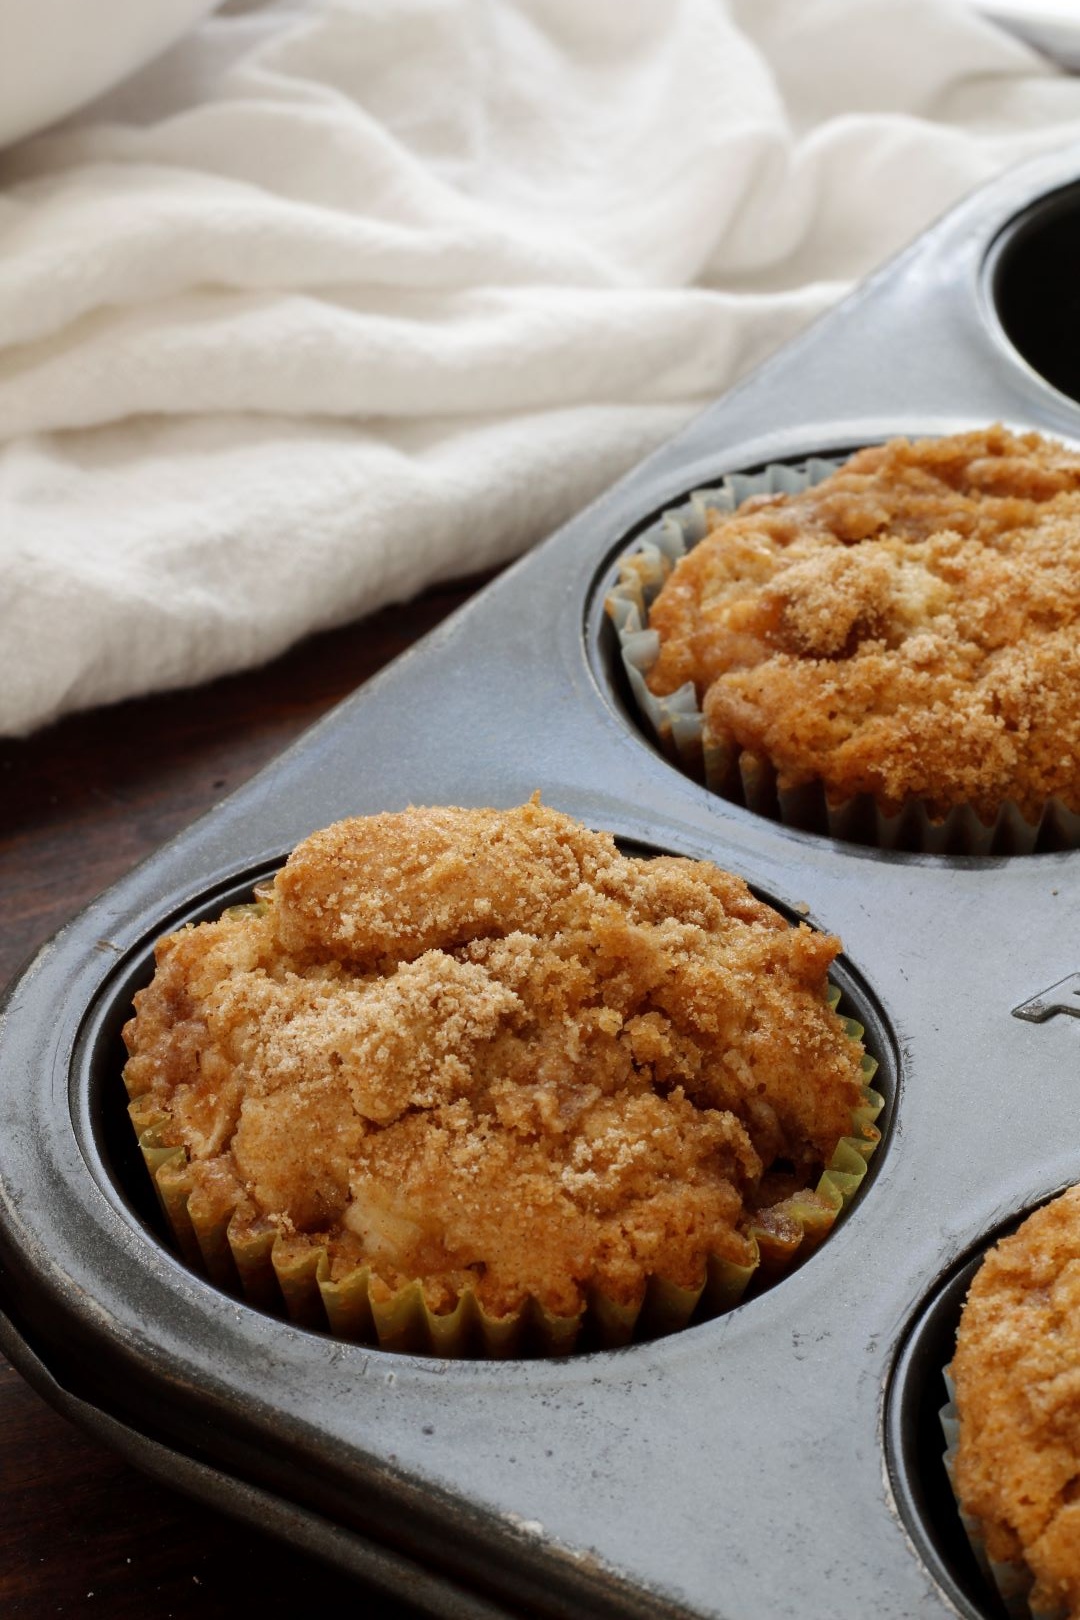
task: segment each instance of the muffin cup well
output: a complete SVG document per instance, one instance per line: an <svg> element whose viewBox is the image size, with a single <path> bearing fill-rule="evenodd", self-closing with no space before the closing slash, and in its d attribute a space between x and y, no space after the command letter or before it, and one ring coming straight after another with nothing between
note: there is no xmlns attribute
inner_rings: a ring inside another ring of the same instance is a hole
<svg viewBox="0 0 1080 1620"><path fill-rule="evenodd" d="M749 1264L709 1255L699 1283L688 1289L660 1276L650 1277L640 1299L630 1306L595 1290L580 1313L556 1316L533 1299L508 1316L492 1316L467 1289L450 1312L433 1311L418 1279L392 1289L368 1265L335 1278L326 1249L301 1236L287 1236L269 1221L241 1221L233 1204L216 1202L198 1187L186 1149L163 1141L169 1117L149 1095L132 1098L128 1111L168 1229L187 1264L227 1291L300 1325L382 1349L457 1359L568 1355L578 1349L606 1349L667 1334L734 1308L749 1290L766 1286L819 1246L860 1186L880 1135L875 1123L885 1101L870 1085L878 1065L864 1052L862 1101L852 1113L851 1132L840 1139L815 1188L796 1192L781 1203L756 1212L748 1222ZM845 1031L852 1040L861 1041L863 1026L845 1017ZM829 1002L836 1009L841 992L830 985Z"/></svg>
<svg viewBox="0 0 1080 1620"><path fill-rule="evenodd" d="M1032 1608L1029 1599L1034 1583L1033 1575L1025 1563L1013 1561L997 1561L989 1557L979 1519L964 1510L955 1486L954 1467L959 1440L960 1424L950 1367L945 1367L943 1375L948 1401L940 1410L940 1421L946 1444L944 1458L946 1471L954 1493L959 1518L983 1575L997 1592L1010 1620L1067 1620L1064 1607L1051 1610Z"/></svg>
<svg viewBox="0 0 1080 1620"><path fill-rule="evenodd" d="M912 798L894 813L886 813L870 793L835 800L819 779L785 790L771 761L709 734L694 685L689 681L672 694L659 698L649 690L646 679L660 652L660 637L648 624L649 609L676 563L708 533L708 510L731 513L754 495L796 494L819 483L845 463L846 458L812 458L798 465L771 464L758 473L730 475L717 486L698 490L648 528L620 563L618 582L607 593L604 606L618 637L622 662L636 709L668 760L720 796L788 826L882 849L965 855L1014 854L1080 847L1080 816L1055 798L1046 803L1037 822L1027 821L1015 803L1004 802L992 822L984 822L969 806L957 806L942 819L933 818L922 801Z"/></svg>

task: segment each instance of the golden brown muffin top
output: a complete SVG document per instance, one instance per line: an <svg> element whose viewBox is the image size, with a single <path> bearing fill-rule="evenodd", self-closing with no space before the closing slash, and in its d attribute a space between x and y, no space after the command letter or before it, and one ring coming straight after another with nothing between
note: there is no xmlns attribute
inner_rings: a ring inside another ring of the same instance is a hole
<svg viewBox="0 0 1080 1620"><path fill-rule="evenodd" d="M1074 1187L1030 1216L1017 1231L989 1252L972 1284L963 1313L952 1370L961 1430L954 1477L962 1505L981 1522L991 1559L1027 1563L1036 1580L1030 1600L1033 1610L1064 1610L1071 1617L1080 1616L1080 1187Z"/></svg>
<svg viewBox="0 0 1080 1620"><path fill-rule="evenodd" d="M137 996L125 1078L132 1097L151 1094L170 1118L163 1139L188 1148L198 1189L248 1222L264 1219L327 1248L336 1277L368 1261L389 1289L420 1277L433 1309L449 1309L468 1286L492 1315L515 1311L530 1294L557 1314L574 1315L592 1287L631 1305L652 1273L691 1287L711 1253L744 1265L752 1253L746 1230L767 1167L782 1164L787 1190L815 1182L862 1099L861 1051L826 1002L826 973L840 942L787 921L707 861L625 858L611 839L533 801L515 810L416 809L341 822L302 842L256 908L241 909L159 941L155 980Z"/></svg>
<svg viewBox="0 0 1080 1620"><path fill-rule="evenodd" d="M861 451L821 483L799 494L752 498L732 514L710 513L710 532L675 568L648 613L662 645L647 684L659 696L693 681L712 737L773 762L783 789L821 779L833 803L867 792L889 813L914 796L939 817L965 803L990 822L1003 802L1015 801L1031 822L1052 796L1080 811L1080 455L1034 433L1020 436L997 428L916 442L900 439Z"/></svg>

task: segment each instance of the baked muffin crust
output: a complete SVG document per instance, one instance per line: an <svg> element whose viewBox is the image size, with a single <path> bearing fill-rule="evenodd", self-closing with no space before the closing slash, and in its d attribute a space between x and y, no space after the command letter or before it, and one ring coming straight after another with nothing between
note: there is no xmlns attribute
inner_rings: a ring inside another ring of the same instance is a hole
<svg viewBox="0 0 1080 1620"><path fill-rule="evenodd" d="M1034 1213L1017 1231L990 1251L973 1281L963 1313L952 1370L961 1429L954 1468L957 1493L966 1510L979 1519L992 1560L1027 1563L1036 1580L1029 1601L1032 1609L1080 1616L1080 1187L1075 1187Z"/></svg>
<svg viewBox="0 0 1080 1620"><path fill-rule="evenodd" d="M865 792L890 814L910 798L923 800L934 818L968 804L988 823L1009 800L1033 823L1051 797L1080 811L1080 455L1034 433L1017 435L997 428L916 442L900 439L861 451L817 486L794 495L756 497L731 514L710 513L710 533L679 562L649 610L649 625L660 634L660 653L646 680L661 697L692 681L705 714L706 736L772 762L782 790L820 779L834 805Z"/></svg>
<svg viewBox="0 0 1080 1620"><path fill-rule="evenodd" d="M198 1197L326 1249L335 1278L367 1262L390 1291L418 1277L432 1310L449 1310L467 1287L492 1316L508 1315L532 1297L557 1316L577 1313L594 1290L631 1305L654 1274L692 1288L711 1254L745 1266L753 1255L749 1232L761 1202L815 1183L862 1100L861 1049L826 1002L826 972L840 942L787 921L752 896L742 882L703 861L625 858L612 840L534 802L513 810L417 809L338 823L301 843L260 903L160 940L154 982L137 996L125 1077L131 1096L153 1098L167 1118L160 1140L187 1148Z"/></svg>

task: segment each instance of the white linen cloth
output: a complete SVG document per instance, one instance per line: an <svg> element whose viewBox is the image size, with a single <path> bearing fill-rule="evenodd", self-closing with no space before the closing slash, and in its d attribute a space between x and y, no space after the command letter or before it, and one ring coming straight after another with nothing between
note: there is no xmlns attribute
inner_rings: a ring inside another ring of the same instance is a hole
<svg viewBox="0 0 1080 1620"><path fill-rule="evenodd" d="M1080 85L952 0L251 0L232 4L70 124L0 155L0 733L22 733L71 708L199 680L267 658L307 631L344 622L433 582L498 563L535 542L981 180L1016 160L1080 137Z"/></svg>

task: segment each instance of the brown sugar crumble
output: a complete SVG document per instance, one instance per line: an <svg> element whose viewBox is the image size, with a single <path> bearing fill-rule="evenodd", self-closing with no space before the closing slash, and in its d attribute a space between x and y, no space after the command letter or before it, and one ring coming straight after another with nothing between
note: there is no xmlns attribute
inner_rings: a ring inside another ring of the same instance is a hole
<svg viewBox="0 0 1080 1620"><path fill-rule="evenodd" d="M955 1463L956 1490L964 1508L980 1521L990 1559L1027 1564L1036 1582L1028 1600L1032 1609L1080 1617L1080 1187L1073 1188L1029 1217L1017 1232L991 1249L971 1286L959 1330L952 1374L956 1389L960 1437Z"/></svg>
<svg viewBox="0 0 1080 1620"><path fill-rule="evenodd" d="M659 633L661 651L646 680L658 697L692 681L703 709L707 738L772 762L781 790L820 780L833 804L867 793L889 814L911 798L923 800L933 818L968 804L988 823L1009 800L1033 823L1051 797L1080 811L1080 454L1036 434L992 429L912 442L902 438L861 451L821 483L798 494L756 497L731 514L709 513L710 533L677 564L650 609L648 625Z"/></svg>
<svg viewBox="0 0 1080 1620"><path fill-rule="evenodd" d="M167 1117L161 1140L187 1148L196 1194L240 1223L269 1222L326 1250L335 1279L367 1263L388 1290L419 1278L432 1310L449 1311L466 1288L492 1316L513 1313L530 1297L558 1316L579 1312L594 1289L625 1305L639 1299L650 1275L692 1288L711 1254L745 1266L754 1252L748 1229L759 1205L815 1183L863 1097L862 1051L826 1000L826 973L840 942L786 920L709 862L624 857L611 839L535 802L508 811L419 808L338 823L301 843L259 903L160 940L154 982L137 995L125 1079L132 1097L151 1096Z"/></svg>

